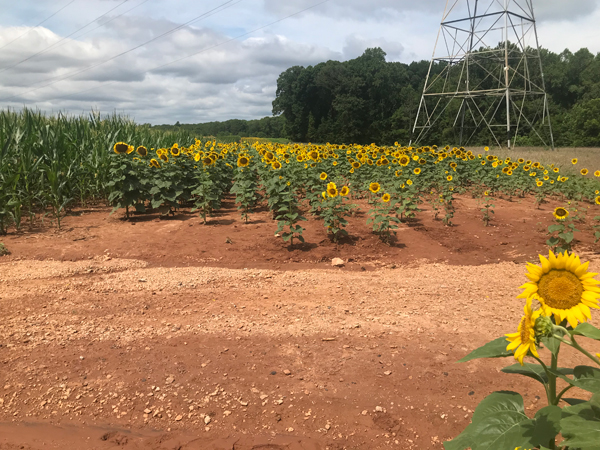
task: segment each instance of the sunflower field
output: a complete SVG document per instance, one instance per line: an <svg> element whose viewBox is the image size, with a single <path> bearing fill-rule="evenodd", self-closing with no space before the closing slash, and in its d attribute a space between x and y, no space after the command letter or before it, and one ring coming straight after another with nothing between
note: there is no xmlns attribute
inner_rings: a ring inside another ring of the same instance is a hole
<svg viewBox="0 0 600 450"><path fill-rule="evenodd" d="M286 241L302 240L304 213L319 217L333 242L348 234L346 217L356 214L357 201L368 204L368 223L384 242L390 242L400 222L414 218L421 204L429 203L437 218L450 227L455 213L454 201L457 195L466 194L478 199L482 207L482 220L486 225L493 220L493 198L533 196L538 205L549 199L600 204L600 170L579 168L574 158L568 168L512 156L502 158L486 147L476 151L447 146L406 147L396 143L392 146L280 143L254 139L222 143L211 137L198 139L188 135L158 132L116 115L104 118L92 113L89 117L47 117L26 109L19 113L0 111L0 233L5 233L9 227L21 228L23 220L48 217L59 227L61 218L70 208L96 201L106 201L116 209L124 209L127 216L159 211L164 216L184 207L197 211L205 223L226 196L235 200L242 220L249 222L258 206L268 207L277 223L276 232ZM557 241L555 247L564 248L563 241Z"/></svg>
<svg viewBox="0 0 600 450"><path fill-rule="evenodd" d="M483 212L482 219L486 225L492 220L494 196L522 197L532 194L539 205L548 198L600 204L600 170L593 174L587 169L581 169L580 174L567 176L555 165L544 166L541 162L514 158L501 159L485 148L478 153L460 148L429 146L415 148L396 145L388 147L352 145L281 144L261 141L222 143L216 141L195 139L191 145L185 146L175 143L168 147L151 148L119 142L113 146L110 159L109 200L116 209L123 208L142 213L150 208L168 214L181 207L190 206L199 211L205 222L212 211L218 210L225 195L234 196L242 219L248 223L255 208L261 204L267 205L278 224L277 232L287 241L302 240L302 214L307 212L322 219L324 226L334 242L346 235L346 218L358 207L351 201L361 199L370 205L368 222L384 242L389 242L400 222L414 217L421 203L429 202L446 225L451 225L455 210L453 204L456 195L467 193L480 200Z"/></svg>

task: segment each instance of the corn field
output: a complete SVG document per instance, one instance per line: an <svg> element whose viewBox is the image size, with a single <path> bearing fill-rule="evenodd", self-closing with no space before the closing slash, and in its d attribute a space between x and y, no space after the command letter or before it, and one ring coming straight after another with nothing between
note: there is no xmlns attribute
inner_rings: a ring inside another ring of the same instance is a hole
<svg viewBox="0 0 600 450"><path fill-rule="evenodd" d="M5 233L8 226L15 226L18 230L27 218L32 224L36 217L42 218L49 217L59 226L61 217L70 206L107 199L109 194L109 160L112 147L115 141L123 140L164 146L169 142L185 142L191 139L186 133L157 132L146 126L137 125L130 119L115 114L103 117L96 112L76 117L59 114L51 117L27 108L21 111L5 110L0 111L0 234Z"/></svg>

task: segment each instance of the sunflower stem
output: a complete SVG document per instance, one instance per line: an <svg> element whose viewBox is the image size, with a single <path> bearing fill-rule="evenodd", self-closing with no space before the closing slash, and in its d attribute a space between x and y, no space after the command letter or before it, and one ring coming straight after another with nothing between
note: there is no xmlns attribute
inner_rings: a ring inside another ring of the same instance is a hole
<svg viewBox="0 0 600 450"><path fill-rule="evenodd" d="M569 336L571 340L568 340L563 337L556 335L553 336L560 341L576 349L582 353L595 363L600 366L600 358L596 357L590 353L578 344L573 335L566 330ZM558 327L561 328L563 327Z"/></svg>
<svg viewBox="0 0 600 450"><path fill-rule="evenodd" d="M561 402L560 401L565 393L569 390L574 387L573 385L569 385L563 389L557 396L557 402Z"/></svg>
<svg viewBox="0 0 600 450"><path fill-rule="evenodd" d="M560 349L557 349L556 354L552 353L551 356L551 372L549 375L549 391L550 405L557 405L558 401L557 402L556 387L556 380L557 376L555 375L558 365L558 354Z"/></svg>
<svg viewBox="0 0 600 450"><path fill-rule="evenodd" d="M537 357L533 355L532 355L540 364L543 368L549 381L551 375L546 365L542 360ZM547 383L542 383L544 387L547 396L548 404L551 405L551 399L550 394L549 387Z"/></svg>
<svg viewBox="0 0 600 450"><path fill-rule="evenodd" d="M572 346L578 350L585 355L595 363L599 365L600 365L600 358L594 356L578 344L576 340L575 339L574 335L570 334L570 338L572 342Z"/></svg>

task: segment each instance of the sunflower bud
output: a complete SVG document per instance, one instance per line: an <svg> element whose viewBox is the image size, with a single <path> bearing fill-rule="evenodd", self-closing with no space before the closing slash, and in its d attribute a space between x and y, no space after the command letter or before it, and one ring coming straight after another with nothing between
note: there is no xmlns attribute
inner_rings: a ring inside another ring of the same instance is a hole
<svg viewBox="0 0 600 450"><path fill-rule="evenodd" d="M536 339L544 337L549 337L553 335L553 328L554 324L552 322L551 318L546 316L541 315L536 319L534 327Z"/></svg>

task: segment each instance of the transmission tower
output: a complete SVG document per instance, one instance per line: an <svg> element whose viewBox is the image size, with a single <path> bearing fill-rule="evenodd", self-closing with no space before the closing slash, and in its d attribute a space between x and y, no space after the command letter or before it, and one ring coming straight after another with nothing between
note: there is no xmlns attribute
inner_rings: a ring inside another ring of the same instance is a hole
<svg viewBox="0 0 600 450"><path fill-rule="evenodd" d="M411 143L420 144L434 132L444 140L458 139L461 146L467 145L476 136L502 147L503 142L510 150L523 136L539 145L554 148L554 143L546 93L533 5L533 0L447 0L412 133Z"/></svg>

